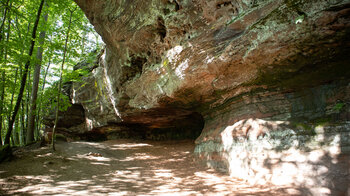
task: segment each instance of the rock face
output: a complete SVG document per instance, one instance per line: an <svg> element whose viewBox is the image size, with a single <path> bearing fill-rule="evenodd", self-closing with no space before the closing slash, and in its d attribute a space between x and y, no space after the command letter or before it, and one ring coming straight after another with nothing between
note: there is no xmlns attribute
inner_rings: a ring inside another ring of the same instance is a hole
<svg viewBox="0 0 350 196"><path fill-rule="evenodd" d="M100 58L99 66L80 84L73 84L72 99L74 104L81 104L85 111L87 130L106 132L114 129L114 134L142 133L142 137L164 139L197 137L195 153L210 166L227 171L233 176L248 179L253 183L292 183L308 189L311 193L332 194L343 194L348 191L349 175L348 165L349 161L350 82L350 35L350 0L331 1L327 0L262 0L150 0L146 3L142 0L127 1L123 0L75 0L89 19L106 44L105 52ZM338 179L335 185L332 178Z"/></svg>
<svg viewBox="0 0 350 196"><path fill-rule="evenodd" d="M73 105L69 107L67 111L59 113L58 126L64 128L70 128L74 126L78 125L84 122L85 121L84 114L84 109L81 105L77 104L73 104ZM50 116L46 116L44 124L53 127L55 118L54 114Z"/></svg>

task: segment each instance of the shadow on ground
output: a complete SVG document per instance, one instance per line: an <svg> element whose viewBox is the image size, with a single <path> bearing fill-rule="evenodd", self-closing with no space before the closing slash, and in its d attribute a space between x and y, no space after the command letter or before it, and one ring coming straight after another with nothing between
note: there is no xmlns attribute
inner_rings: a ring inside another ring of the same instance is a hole
<svg viewBox="0 0 350 196"><path fill-rule="evenodd" d="M47 147L32 149L21 149L16 152L16 159L0 164L0 195L20 194L35 195L53 195L57 194L72 195L80 195L84 194L103 195L109 194L116 195L203 195L211 194L224 195L283 195L293 192L293 189L284 187L254 186L249 185L244 181L227 176L209 169L194 160L193 153L194 146L193 141L158 142L150 141L111 140L100 143L84 142L60 143L56 146L58 150L54 153Z"/></svg>

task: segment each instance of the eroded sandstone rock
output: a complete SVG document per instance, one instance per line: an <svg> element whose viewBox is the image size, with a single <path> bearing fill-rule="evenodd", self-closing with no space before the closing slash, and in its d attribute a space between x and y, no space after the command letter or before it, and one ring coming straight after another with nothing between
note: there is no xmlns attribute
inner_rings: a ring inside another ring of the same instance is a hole
<svg viewBox="0 0 350 196"><path fill-rule="evenodd" d="M317 138L323 136L327 138L348 138L348 123L350 119L349 67L350 61L349 55L350 4L348 0L329 1L325 0L266 0L262 1L246 0L150 0L146 2L141 0L130 1L120 0L75 0L85 13L106 44L106 52L101 56L99 66L80 84L73 84L73 102L84 107L88 130L118 129L128 133L140 129L147 134L153 130L181 130L195 126L197 131L201 126L194 125L204 123L204 128L197 140L196 154L212 166L229 171L231 175L242 178L263 175L271 175L263 180L274 182L281 176L288 178L305 174L308 170L301 169L299 173L278 173L278 171L299 169L289 164L300 161L292 158L290 163L273 161L274 165L285 169L279 170L272 167L264 155L277 153L275 158L282 157L288 158L289 149L296 149L296 153L316 152L325 148L318 163L303 159L301 167L312 167L316 164L326 165L338 159L342 164L348 161L349 144L340 140L326 140L320 143L310 142ZM337 190L328 185L332 182L327 180L319 184L332 193L347 191L345 186L336 186ZM343 172L342 183L349 181L349 172L342 166L338 173L330 166L328 176ZM324 133L318 133L318 121L327 122L323 127ZM266 149L259 147L261 142L276 142ZM241 151L255 156L239 157ZM320 179L312 175L304 175L305 179ZM302 180L294 180L295 184L303 184ZM297 134L307 134L302 138ZM265 172L255 172L254 168ZM253 157L259 157L258 163ZM308 183L308 187L317 186ZM339 150L332 152L333 147ZM316 173L322 172L316 169Z"/></svg>
<svg viewBox="0 0 350 196"><path fill-rule="evenodd" d="M106 54L102 56L102 63L89 80L89 90L91 95L84 95L84 101L99 95L105 103L95 105L109 105L103 113L107 119L115 120L135 111L172 105L179 107L202 112L222 104L231 98L257 89L272 88L296 90L347 77L349 73L347 66L349 59L345 56L349 50L347 33L349 30L347 1L341 1L336 4L326 1L310 1L306 2L294 1L235 1L150 1L146 6L142 0L133 2L109 0L104 2L76 0L107 44Z"/></svg>
<svg viewBox="0 0 350 196"><path fill-rule="evenodd" d="M81 105L77 104L73 104L73 105L69 107L67 111L59 113L58 126L58 127L67 128L68 128L79 125L84 122L85 122L84 108ZM53 127L55 118L54 114L49 116L45 116L44 123L49 126L52 127Z"/></svg>

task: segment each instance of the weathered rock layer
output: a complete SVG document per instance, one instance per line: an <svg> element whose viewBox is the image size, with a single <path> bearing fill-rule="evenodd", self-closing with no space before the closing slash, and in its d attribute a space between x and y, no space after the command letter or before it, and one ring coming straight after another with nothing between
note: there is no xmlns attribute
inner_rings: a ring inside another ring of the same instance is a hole
<svg viewBox="0 0 350 196"><path fill-rule="evenodd" d="M150 0L146 2L141 0L128 1L122 0L75 0L106 43L106 48L97 68L80 84L73 84L72 97L73 103L82 105L85 111L86 130L113 130L119 134L142 132L145 138L169 138L198 137L195 153L213 167L220 168L237 177L251 179L253 183L264 182L304 184L311 191L329 193L346 193L350 176L346 164L349 159L350 83L350 57L350 0L331 1L327 0L266 0L262 1L246 0ZM335 175L340 182L332 187L330 177ZM293 181L277 180L289 176ZM311 170L316 173L311 175L306 173ZM299 157L292 157L299 153Z"/></svg>

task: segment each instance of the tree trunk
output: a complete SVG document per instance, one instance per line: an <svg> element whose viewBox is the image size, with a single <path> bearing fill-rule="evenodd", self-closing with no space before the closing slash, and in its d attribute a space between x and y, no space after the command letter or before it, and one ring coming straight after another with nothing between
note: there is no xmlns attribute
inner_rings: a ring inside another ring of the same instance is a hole
<svg viewBox="0 0 350 196"><path fill-rule="evenodd" d="M0 131L1 129L2 131L3 117L3 109L4 105L3 104L5 100L4 97L5 93L5 89L6 75L4 70L2 75L3 77L2 93L0 110L1 110L0 114L1 116ZM6 17L8 10L12 5L12 2L9 6L9 0L8 0L6 4L6 6L3 21L0 28L1 30L1 36L0 41L2 40L2 36L4 32L4 28L5 22L7 18ZM8 19L8 23L7 30L6 41L8 44L10 37L10 33L11 21L9 17ZM8 48L6 47L5 46L1 52L1 57L3 54L4 51L4 64L7 64L7 58ZM0 133L1 134L1 130L0 132ZM2 136L0 135L0 137Z"/></svg>
<svg viewBox="0 0 350 196"><path fill-rule="evenodd" d="M52 148L54 152L55 150L55 135L57 126L59 109L60 102L60 98L62 83L62 74L63 72L66 55L68 42L69 38L70 29L72 21L72 16L76 8L74 10L70 10L70 18L68 27L67 31L67 35L66 37L64 51L63 56L60 73L60 78L58 88L57 104L55 116L55 120L53 129L52 138Z"/></svg>
<svg viewBox="0 0 350 196"><path fill-rule="evenodd" d="M0 104L0 145L1 147L3 143L2 136L3 118L4 96L5 92L5 87L6 75L4 70L1 71L2 83L1 87ZM3 16L3 21L0 27L0 43L3 36L3 26L6 19L6 15L7 9L5 9L4 18ZM1 52L0 55L2 58L3 52L3 48L1 48L0 51Z"/></svg>
<svg viewBox="0 0 350 196"><path fill-rule="evenodd" d="M3 117L2 118L3 111L4 102L5 86L5 80L6 74L5 76L5 71L2 71L2 83L1 87L0 104L0 145L1 147L3 142L2 137L2 133Z"/></svg>
<svg viewBox="0 0 350 196"><path fill-rule="evenodd" d="M37 103L36 105L38 91L40 76L40 72L42 59L43 49L42 47L44 43L46 31L44 30L40 32L39 39L39 46L37 50L37 55L36 57L38 61L38 63L36 64L33 76L33 82L31 94L30 104L30 108L28 121L27 132L26 143L28 144L34 141L34 133L35 125L36 113ZM48 14L45 14L44 19L45 23L47 22Z"/></svg>
<svg viewBox="0 0 350 196"><path fill-rule="evenodd" d="M8 114L8 123L10 120L13 106L14 95L16 91L17 81L18 69L17 67L15 74L14 84L12 90L11 98L10 103Z"/></svg>
<svg viewBox="0 0 350 196"><path fill-rule="evenodd" d="M16 127L15 127L12 133L12 140L13 146L17 146L18 142L17 134L16 129Z"/></svg>
<svg viewBox="0 0 350 196"><path fill-rule="evenodd" d="M1 25L0 26L0 32L1 30L0 35L0 42L2 39L3 34L2 33L4 25L6 20L7 14L8 11L11 6L9 6L9 4L10 0L7 0L5 7L5 9Z"/></svg>
<svg viewBox="0 0 350 196"><path fill-rule="evenodd" d="M45 0L41 0L41 1L33 28L31 45L28 54L29 58L26 63L25 66L24 72L21 79L21 84L19 93L17 99L15 107L13 112L12 117L9 123L8 131L5 138L5 144L9 144L10 140L10 136L12 132L13 128L13 125L21 103L25 86L27 77L28 70L30 63L31 58L33 53L35 42L36 34L39 21L41 13L43 6Z"/></svg>
<svg viewBox="0 0 350 196"><path fill-rule="evenodd" d="M20 146L24 145L22 144L20 128L19 123L20 125L19 116L18 114L15 121L15 126L14 124L15 128L14 128L16 135L17 141L19 146Z"/></svg>
<svg viewBox="0 0 350 196"><path fill-rule="evenodd" d="M24 104L22 101L21 106L21 111L20 115L21 114L20 116L21 128L20 132L21 138L22 143L25 144L25 138L26 140L25 135L25 126L24 111L25 107L24 109Z"/></svg>
<svg viewBox="0 0 350 196"><path fill-rule="evenodd" d="M41 95L40 95L42 98L43 94L45 87L46 83L46 79L49 69L51 65L51 59L49 59L48 65L47 65L44 76L43 81L43 83L41 89ZM39 102L38 110L37 115L37 130L39 130L41 126L41 124L40 115L42 111L41 102ZM40 134L37 134L37 138L39 135Z"/></svg>
<svg viewBox="0 0 350 196"><path fill-rule="evenodd" d="M8 123L10 120L10 116L12 111L13 105L14 93L15 95L16 88L18 69L16 69L15 75L15 79L14 84L12 90L11 100L10 103L8 115ZM11 21L9 17L8 19L7 34L6 38L6 42L9 43L11 28ZM5 48L5 52L4 61L6 65L7 62L7 56L8 50L9 49ZM12 142L14 142L13 136L12 138Z"/></svg>
<svg viewBox="0 0 350 196"><path fill-rule="evenodd" d="M25 99L23 100L25 103L25 124L26 128L25 129L26 133L24 134L27 134L27 129L29 113L29 103L30 99L31 85L31 72L32 74L31 66L29 66L28 70L27 79L28 77L27 82L26 87L27 85L27 87L24 93L25 95Z"/></svg>

